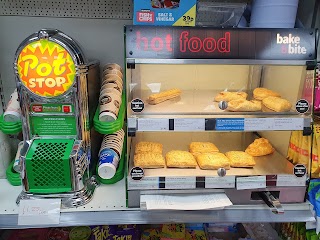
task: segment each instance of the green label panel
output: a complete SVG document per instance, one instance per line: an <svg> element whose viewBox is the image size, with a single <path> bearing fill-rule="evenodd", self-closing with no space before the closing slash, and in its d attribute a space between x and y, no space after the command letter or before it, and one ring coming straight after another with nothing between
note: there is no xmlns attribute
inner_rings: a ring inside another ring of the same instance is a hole
<svg viewBox="0 0 320 240"><path fill-rule="evenodd" d="M30 112L35 113L63 113L65 114L72 113L70 114L74 113L74 106L70 103L33 103L30 108Z"/></svg>
<svg viewBox="0 0 320 240"><path fill-rule="evenodd" d="M33 135L36 136L69 136L76 135L76 120L74 116L32 116L30 119L31 130Z"/></svg>

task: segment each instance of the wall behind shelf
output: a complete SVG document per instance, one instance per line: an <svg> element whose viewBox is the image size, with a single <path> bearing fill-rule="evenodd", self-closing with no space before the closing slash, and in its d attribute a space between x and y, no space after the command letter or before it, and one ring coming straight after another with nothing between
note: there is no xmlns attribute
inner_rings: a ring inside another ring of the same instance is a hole
<svg viewBox="0 0 320 240"><path fill-rule="evenodd" d="M7 102L15 87L15 81L14 77L13 64L15 52L21 42L32 33L44 28L55 28L64 32L76 40L80 44L84 51L87 58L99 60L101 65L111 62L116 62L123 66L124 64L124 37L123 33L124 29L124 25L131 25L131 20L94 19L60 18L38 17L8 16L0 16L0 29L1 33L0 42L0 73L4 88L5 99Z"/></svg>

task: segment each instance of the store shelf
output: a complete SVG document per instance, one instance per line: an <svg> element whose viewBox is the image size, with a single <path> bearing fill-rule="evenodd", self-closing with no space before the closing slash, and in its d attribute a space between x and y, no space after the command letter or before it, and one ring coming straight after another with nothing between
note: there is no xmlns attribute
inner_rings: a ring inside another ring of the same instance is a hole
<svg viewBox="0 0 320 240"><path fill-rule="evenodd" d="M311 121L310 116L297 113L293 108L288 112L233 112L220 109L217 102L213 101L215 95L221 91L196 90L198 91L182 91L181 96L155 105L148 104L146 100L150 94L150 90L143 90L140 96L134 96L142 99L145 103L143 111L139 113L132 112L130 108L130 103L128 106L128 112L131 112L129 119L130 127L139 131L204 131L208 130L225 131L253 131L288 130L302 130L306 127L310 127Z"/></svg>
<svg viewBox="0 0 320 240"><path fill-rule="evenodd" d="M156 223L179 222L260 222L310 222L315 220L311 212L309 203L293 204L287 204L283 205L286 213L279 215L274 214L266 205L252 205L232 206L222 210L188 211L141 211L138 209L127 209L125 206L126 201L125 186L125 179L113 185L103 185L98 188L92 201L88 205L73 209L61 209L60 226L75 226L88 225L111 224L139 224ZM16 198L21 191L21 187L12 187L4 178L0 182L1 187L0 190L1 201L0 208L0 229L40 227L38 226L21 226L17 225L18 219L18 207L15 203Z"/></svg>

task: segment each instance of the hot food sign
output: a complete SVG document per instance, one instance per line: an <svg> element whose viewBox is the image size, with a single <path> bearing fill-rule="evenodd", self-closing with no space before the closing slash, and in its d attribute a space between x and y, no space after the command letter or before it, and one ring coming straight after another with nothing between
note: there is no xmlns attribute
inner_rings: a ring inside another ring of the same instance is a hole
<svg viewBox="0 0 320 240"><path fill-rule="evenodd" d="M315 43L316 30L304 29L229 29L195 28L163 27L138 26L128 26L126 29L126 42L127 58L137 58L190 59L198 58L215 59L246 59L269 60L312 60L316 58Z"/></svg>

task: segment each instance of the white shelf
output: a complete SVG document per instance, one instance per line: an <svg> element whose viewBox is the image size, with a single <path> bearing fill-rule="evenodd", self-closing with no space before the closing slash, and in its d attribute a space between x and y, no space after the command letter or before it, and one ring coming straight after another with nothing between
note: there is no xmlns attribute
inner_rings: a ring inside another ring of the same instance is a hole
<svg viewBox="0 0 320 240"><path fill-rule="evenodd" d="M243 222L309 222L315 220L312 214L308 203L294 204L289 204L283 205L286 213L279 215L272 213L268 207L264 205L231 206L223 210L185 211L141 211L138 209L126 209L125 179L113 185L103 185L98 188L92 201L88 205L73 209L63 209L61 212L60 224L54 226L72 226L110 224L144 224L172 222ZM0 208L0 229L23 228L40 227L38 226L17 226L18 218L18 207L15 203L16 198L21 191L21 187L12 187L4 178L0 182L1 187L0 190L1 201Z"/></svg>

